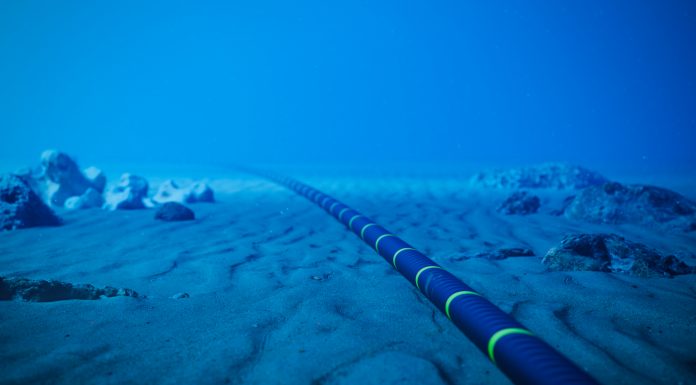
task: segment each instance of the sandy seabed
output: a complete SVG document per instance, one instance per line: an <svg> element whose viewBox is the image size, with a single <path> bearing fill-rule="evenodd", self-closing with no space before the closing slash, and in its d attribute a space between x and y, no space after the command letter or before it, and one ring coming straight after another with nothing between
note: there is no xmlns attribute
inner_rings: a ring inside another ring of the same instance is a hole
<svg viewBox="0 0 696 385"><path fill-rule="evenodd" d="M43 302L0 301L0 383L97 384L160 383L237 384L374 384L397 383L442 384L506 384L510 383L464 335L372 249L315 205L286 189L249 175L230 173L211 181L218 203L190 205L198 217L192 222L167 223L153 220L154 210L113 211L100 210L58 211L65 225L0 232L0 275L135 289L142 298L118 297L90 301L78 300ZM504 216L495 210L509 192L471 189L466 178L328 177L308 176L302 180L364 213L429 256L517 319L604 384L696 384L696 274L666 278L644 278L597 272L548 272L540 258L568 233L613 232L668 253L687 255L696 251L696 236L631 226L592 225L549 214L552 207L570 192L542 191L542 212L526 216ZM496 260L463 257L507 247L530 247L537 256ZM191 298L171 298L185 291ZM696 265L693 255L684 262ZM158 175L148 175L155 186Z"/></svg>

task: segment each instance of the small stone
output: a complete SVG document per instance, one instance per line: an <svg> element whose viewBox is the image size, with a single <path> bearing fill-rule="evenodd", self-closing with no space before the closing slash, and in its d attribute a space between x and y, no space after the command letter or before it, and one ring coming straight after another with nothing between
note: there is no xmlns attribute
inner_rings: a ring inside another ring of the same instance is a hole
<svg viewBox="0 0 696 385"><path fill-rule="evenodd" d="M155 219L166 221L180 221L193 220L195 219L195 215L193 211L187 207L179 203L175 202L167 202L158 208L155 214Z"/></svg>

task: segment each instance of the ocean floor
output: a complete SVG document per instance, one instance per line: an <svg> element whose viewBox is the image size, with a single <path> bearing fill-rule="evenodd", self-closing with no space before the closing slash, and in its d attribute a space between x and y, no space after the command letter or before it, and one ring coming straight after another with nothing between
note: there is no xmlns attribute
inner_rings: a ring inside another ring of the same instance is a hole
<svg viewBox="0 0 696 385"><path fill-rule="evenodd" d="M284 188L253 176L231 172L210 174L217 202L192 204L196 221L167 223L153 220L154 210L55 210L65 220L63 225L0 232L0 276L42 279L133 289L141 296L47 302L0 301L0 384L126 384L130 383L265 384L510 384L509 380L442 314L368 246L314 204ZM679 254L688 265L696 265L696 233L664 232L635 225L595 225L551 215L551 209L569 193L565 191L540 191L542 209L533 215L504 215L495 210L510 192L470 188L468 177L355 176L292 175L364 213L420 250L501 307L604 384L696 384L696 275L646 278L604 272L549 272L540 259L568 233L615 233L666 253ZM531 248L536 256L492 260L471 256L504 248ZM144 175L155 185L177 173L172 171ZM689 186L680 180L678 192L695 199L696 181ZM186 292L189 298L172 298Z"/></svg>

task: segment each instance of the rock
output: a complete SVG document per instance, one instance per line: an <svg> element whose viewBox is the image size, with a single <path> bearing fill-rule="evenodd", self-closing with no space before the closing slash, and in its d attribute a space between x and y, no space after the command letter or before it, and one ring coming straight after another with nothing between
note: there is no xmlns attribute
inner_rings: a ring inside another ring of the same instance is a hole
<svg viewBox="0 0 696 385"><path fill-rule="evenodd" d="M203 202L207 202L211 203L215 201L214 197L214 193L207 183L201 182L195 182L190 188L190 190L186 200L187 203Z"/></svg>
<svg viewBox="0 0 696 385"><path fill-rule="evenodd" d="M531 195L524 191L519 191L514 193L506 199L498 209L499 212L508 215L526 215L536 213L540 207L540 201L539 197Z"/></svg>
<svg viewBox="0 0 696 385"><path fill-rule="evenodd" d="M67 199L64 203L65 208L73 210L78 209L99 208L104 204L104 200L101 194L94 189L90 187L81 196L71 197Z"/></svg>
<svg viewBox="0 0 696 385"><path fill-rule="evenodd" d="M662 256L655 250L642 244L629 241L620 236L613 234L573 234L565 237L558 246L549 250L542 261L552 271L596 271L628 274L642 277L659 276L669 276L695 273L696 269L687 265L672 255Z"/></svg>
<svg viewBox="0 0 696 385"><path fill-rule="evenodd" d="M85 300L95 300L104 297L126 296L133 297L138 297L138 293L130 289L120 289L111 287L107 287L100 289L88 284L84 285L74 285L69 283L51 280L31 280L23 278L8 278L0 277L0 300L20 300L38 302L47 302L76 299Z"/></svg>
<svg viewBox="0 0 696 385"><path fill-rule="evenodd" d="M60 225L61 221L55 214L39 197L22 178L11 174L0 175L0 229L7 230L37 226L53 226Z"/></svg>
<svg viewBox="0 0 696 385"><path fill-rule="evenodd" d="M180 221L193 220L195 219L195 215L193 211L185 206L179 203L175 202L167 202L158 208L155 214L155 219L166 221Z"/></svg>
<svg viewBox="0 0 696 385"><path fill-rule="evenodd" d="M693 231L693 227L696 222L696 203L673 191L658 187L643 185L624 185L614 182L610 182L599 186L590 187L582 191L574 197L564 209L564 214L567 218L595 223L622 224L627 223L668 228L676 228L686 231Z"/></svg>
<svg viewBox="0 0 696 385"><path fill-rule="evenodd" d="M111 210L122 209L126 210L131 209L141 209L154 207L147 197L148 187L148 183L146 179L142 177L126 173L122 175L118 185L112 187L106 194L104 208Z"/></svg>
<svg viewBox="0 0 696 385"><path fill-rule="evenodd" d="M43 175L47 184L46 188L50 200L50 204L58 206L63 206L65 201L70 197L82 195L88 188L93 187L92 183L82 174L77 165L67 154L53 150L47 150L42 153L41 162L44 171Z"/></svg>
<svg viewBox="0 0 696 385"><path fill-rule="evenodd" d="M92 166L85 169L83 171L85 177L91 184L93 189L100 193L103 193L106 186L106 177L102 171L102 170Z"/></svg>
<svg viewBox="0 0 696 385"><path fill-rule="evenodd" d="M545 188L550 189L581 189L590 186L598 185L607 182L607 179L595 172L578 166L568 165L560 163L547 163L536 166L515 168L503 170L493 170L479 173L473 176L471 180L471 184L476 187L494 188L503 189Z"/></svg>
<svg viewBox="0 0 696 385"><path fill-rule="evenodd" d="M209 202L214 202L214 192L205 182L197 182L186 188L180 188L173 180L167 180L160 185L157 192L152 200L157 203L165 203L169 202L186 203Z"/></svg>
<svg viewBox="0 0 696 385"><path fill-rule="evenodd" d="M178 293L172 296L171 298L176 299L183 299L190 298L190 296L188 293L182 292L183 293Z"/></svg>
<svg viewBox="0 0 696 385"><path fill-rule="evenodd" d="M152 199L154 202L162 204L169 202L185 203L187 197L188 191L180 188L173 180L167 180L160 185L156 194Z"/></svg>
<svg viewBox="0 0 696 385"><path fill-rule="evenodd" d="M340 366L315 382L328 385L349 384L375 385L390 384L422 384L443 385L450 382L443 379L438 369L431 361L408 354L395 351L387 351L361 357L356 361Z"/></svg>

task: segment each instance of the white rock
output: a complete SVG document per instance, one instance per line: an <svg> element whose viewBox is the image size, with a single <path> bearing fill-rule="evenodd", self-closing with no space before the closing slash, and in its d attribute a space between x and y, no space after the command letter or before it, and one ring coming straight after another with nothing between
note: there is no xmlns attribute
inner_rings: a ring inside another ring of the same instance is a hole
<svg viewBox="0 0 696 385"><path fill-rule="evenodd" d="M187 190L181 189L179 187L173 180L167 180L160 185L156 194L152 199L155 202L161 204L171 202L184 203L187 198Z"/></svg>
<svg viewBox="0 0 696 385"><path fill-rule="evenodd" d="M104 189L106 185L106 178L104 174L101 169L92 166L87 168L82 171L87 180L91 183L93 188L99 193L103 193Z"/></svg>
<svg viewBox="0 0 696 385"><path fill-rule="evenodd" d="M148 187L148 183L146 179L142 177L126 173L122 175L118 185L112 187L106 194L104 208L111 210L122 209L140 209L153 207L152 203L147 197Z"/></svg>
<svg viewBox="0 0 696 385"><path fill-rule="evenodd" d="M160 185L156 194L152 199L155 202L161 204L169 202L185 203L208 202L214 202L214 191L204 182L197 182L186 188L180 188L173 180L167 180Z"/></svg>

